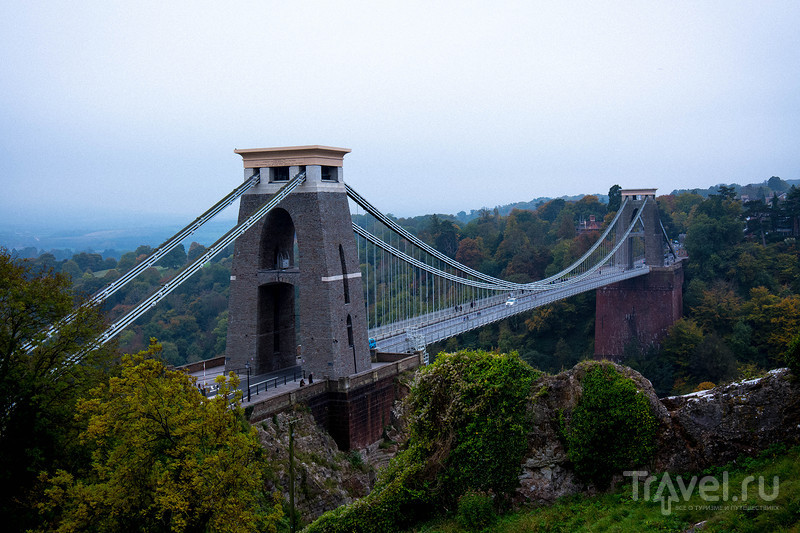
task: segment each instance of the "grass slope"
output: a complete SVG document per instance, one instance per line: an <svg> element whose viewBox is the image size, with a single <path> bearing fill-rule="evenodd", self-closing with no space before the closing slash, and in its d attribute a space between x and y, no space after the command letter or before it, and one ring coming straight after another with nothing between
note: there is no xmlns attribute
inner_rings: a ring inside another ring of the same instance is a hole
<svg viewBox="0 0 800 533"><path fill-rule="evenodd" d="M644 480L638 481L638 498L633 499L633 489L630 476L613 492L592 497L578 495L562 499L551 506L524 509L502 516L490 527L482 531L509 533L554 532L633 532L650 531L681 532L690 530L694 524L705 522L697 531L710 532L800 532L800 446L788 449L783 446L777 446L753 458L742 458L730 464L705 471L697 475L698 483L689 491L691 475L682 475L683 487L675 475L659 475L651 485L649 502L644 499ZM418 533L454 533L477 530L461 528L454 518L430 522L411 531ZM664 500L674 493L668 514L664 510L664 502L658 500L659 490L663 485L662 495ZM755 478L747 486L747 498L743 501L742 484L749 475ZM705 498L701 497L701 481L704 476L711 476L706 482ZM763 478L763 493L767 499L760 498L759 477ZM778 491L772 486L775 476L779 481ZM727 491L721 485L727 474ZM720 485L715 489L711 479L716 479ZM718 498L710 501L709 496Z"/></svg>

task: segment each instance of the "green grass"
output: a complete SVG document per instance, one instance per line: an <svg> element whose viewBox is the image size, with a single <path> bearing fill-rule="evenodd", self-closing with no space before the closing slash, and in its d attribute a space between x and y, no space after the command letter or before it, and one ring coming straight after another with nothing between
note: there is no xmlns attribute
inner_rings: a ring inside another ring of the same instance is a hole
<svg viewBox="0 0 800 533"><path fill-rule="evenodd" d="M630 477L613 492L593 497L577 495L561 499L551 506L521 509L502 516L485 531L507 533L558 532L600 532L611 531L630 532L651 531L682 532L698 522L707 521L703 532L800 532L800 446L787 450L783 447L775 447L754 458L743 458L730 464L708 470L697 475L698 480L704 476L711 476L719 482L719 487L715 490L709 479L705 496L717 496L719 501L710 501L701 497L699 482L685 501L676 475L659 475L650 488L650 501L643 500L644 480L639 481L638 498L634 500ZM466 531L451 517L427 523L413 530L417 533L458 533ZM662 494L667 495L671 484L679 500L672 502L668 514L663 512L661 501L652 501L661 483L664 488ZM775 500L767 501L759 496L759 475L764 479L764 494L770 499L774 493L773 478L778 476L779 486ZM742 482L749 475L756 479L748 485L747 498L742 504ZM684 488L688 489L692 475L683 475ZM722 486L727 471L727 494Z"/></svg>

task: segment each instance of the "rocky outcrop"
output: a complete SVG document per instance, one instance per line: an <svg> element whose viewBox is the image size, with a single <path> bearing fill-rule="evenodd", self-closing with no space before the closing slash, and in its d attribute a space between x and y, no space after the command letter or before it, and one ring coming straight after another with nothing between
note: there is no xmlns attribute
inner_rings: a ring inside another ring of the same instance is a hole
<svg viewBox="0 0 800 533"><path fill-rule="evenodd" d="M562 496L579 492L595 492L596 488L579 480L572 469L561 434L561 419L569 416L582 396L581 381L589 367L600 363L588 361L577 365L570 370L551 376L543 376L534 386L534 392L529 409L532 415L532 426L529 436L529 452L524 461L518 492L518 500L539 503L551 502ZM614 366L619 373L633 380L639 390L646 395L660 424L667 425L670 418L666 409L659 400L650 382L637 372L627 367L608 362L603 362Z"/></svg>
<svg viewBox="0 0 800 533"><path fill-rule="evenodd" d="M309 409L299 407L275 415L255 425L264 450L273 468L272 477L268 481L269 492L282 491L285 500L289 502L289 423L294 422L295 472L295 505L304 523L312 521L326 511L348 504L369 493L375 483L378 471L387 465L406 439L405 431L404 402L397 401L392 405L390 424L383 439L364 449L347 452L342 452L328 432L317 424ZM396 396L401 398L408 394L408 375L396 384Z"/></svg>
<svg viewBox="0 0 800 533"><path fill-rule="evenodd" d="M362 455L357 452L341 452L331 436L317 425L310 411L299 409L278 414L256 425L263 448L273 468L272 478L268 480L268 488L271 492L280 491L289 502L289 422L294 422L295 490L295 505L304 522L309 522L328 510L351 503L357 498L365 496L370 490L375 478L374 469L364 462Z"/></svg>
<svg viewBox="0 0 800 533"><path fill-rule="evenodd" d="M557 375L541 377L535 384L528 408L531 415L528 451L523 461L516 498L519 502L550 503L563 496L580 492L592 494L599 488L583 482L576 475L568 458L561 430L561 419L568 419L584 393L580 382L591 365L612 364L619 373L631 379L647 398L658 424L656 453L651 463L642 468L650 471L697 472L710 466L724 464L744 455L752 455L777 442L793 443L800 441L800 384L785 370L775 370L762 378L743 381L692 394L659 399L649 381L637 372L627 367L607 362L587 361ZM274 475L270 482L272 490L281 490L288 502L288 422L295 419L296 505L305 521L313 520L325 511L351 503L370 491L381 468L385 467L406 439L403 409L404 402L395 402L392 412L392 424L382 441L359 451L341 452L331 437L315 423L309 411L300 409L279 414L257 425L264 448L274 467Z"/></svg>
<svg viewBox="0 0 800 533"><path fill-rule="evenodd" d="M669 426L664 428L658 452L653 466L656 471L698 471L715 464L723 464L731 461L742 455L751 455L777 442L796 442L800 436L800 385L793 380L787 369L770 371L765 377L737 382L723 386L682 396L664 398L662 402L669 412Z"/></svg>
<svg viewBox="0 0 800 533"><path fill-rule="evenodd" d="M800 440L800 384L792 380L787 370L775 370L762 378L738 382L706 391L659 400L650 382L633 369L619 365L614 365L618 372L634 381L637 387L648 399L658 423L657 452L651 464L645 466L651 470L679 472L698 471L712 465L724 464L744 454L753 454L777 442L795 442ZM561 419L569 416L582 396L581 380L589 366L602 363L585 361L570 370L554 376L545 376L537 382L531 402L532 426L529 435L529 451L524 461L517 494L520 501L550 503L562 496L579 492L594 493L597 488L578 479L571 467L561 435Z"/></svg>

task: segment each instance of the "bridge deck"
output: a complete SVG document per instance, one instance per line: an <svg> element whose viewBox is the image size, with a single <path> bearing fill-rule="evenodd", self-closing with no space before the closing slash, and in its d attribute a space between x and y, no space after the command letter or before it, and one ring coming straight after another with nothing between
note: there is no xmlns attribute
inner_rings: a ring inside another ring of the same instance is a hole
<svg viewBox="0 0 800 533"><path fill-rule="evenodd" d="M545 291L527 291L514 295L517 301L511 305L506 305L506 296L496 296L476 301L474 306L463 305L460 310L450 309L424 315L369 330L370 337L376 339L378 350L385 352L402 352L408 349L408 333L424 336L427 345L538 307L610 284L649 273L651 268L641 262L632 269L624 269L617 267L604 268L594 274L579 282L563 287L556 285Z"/></svg>

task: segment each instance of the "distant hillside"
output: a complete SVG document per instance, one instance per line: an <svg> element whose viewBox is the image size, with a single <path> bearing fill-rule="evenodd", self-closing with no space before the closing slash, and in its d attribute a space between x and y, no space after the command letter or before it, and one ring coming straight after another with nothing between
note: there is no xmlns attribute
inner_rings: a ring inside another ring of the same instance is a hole
<svg viewBox="0 0 800 533"><path fill-rule="evenodd" d="M700 195L706 198L710 195L716 194L721 186L725 186L733 188L739 197L746 197L750 200L769 200L775 193L780 194L787 191L793 186L800 186L800 179L786 180L774 176L760 183L756 183L745 185L721 183L710 187L706 189L677 189L672 191L671 195L676 195L684 193L692 193Z"/></svg>
<svg viewBox="0 0 800 533"><path fill-rule="evenodd" d="M479 217L481 212L486 210L491 211L497 210L500 215L507 216L513 209L528 210L534 211L541 205L555 199L550 197L539 197L527 202L518 202L490 208L484 207L480 209L473 209L468 213L464 211L460 211L453 218L463 223L467 223L471 220ZM570 202L576 202L587 195L582 194L571 196L562 196L557 198ZM601 203L608 204L608 194L603 194L595 193L591 196L596 196Z"/></svg>
<svg viewBox="0 0 800 533"><path fill-rule="evenodd" d="M75 253L84 252L102 253L104 258L111 257L118 259L126 251L134 250L141 245L156 247L172 236L192 220L187 220L183 223L151 221L141 225L110 222L92 229L80 226L64 227L47 226L40 222L29 226L13 225L0 225L0 246L17 251L17 256L25 258L35 258L41 253L52 252L57 260L68 259ZM216 219L209 222L191 236L187 241L195 241L205 246L209 246L236 224L233 220Z"/></svg>

